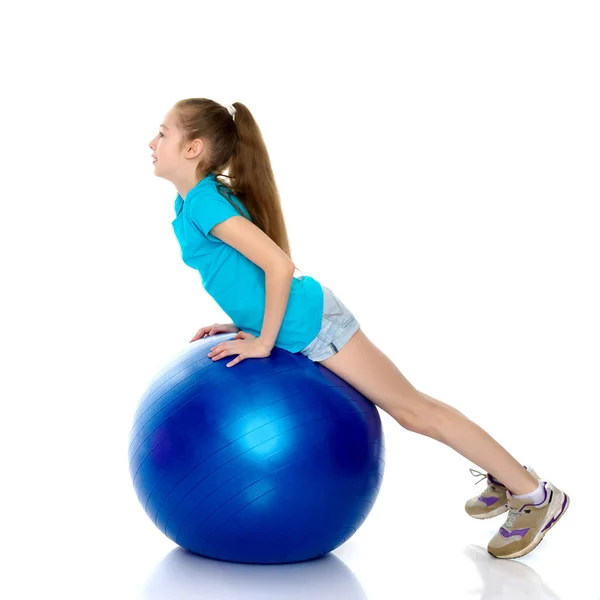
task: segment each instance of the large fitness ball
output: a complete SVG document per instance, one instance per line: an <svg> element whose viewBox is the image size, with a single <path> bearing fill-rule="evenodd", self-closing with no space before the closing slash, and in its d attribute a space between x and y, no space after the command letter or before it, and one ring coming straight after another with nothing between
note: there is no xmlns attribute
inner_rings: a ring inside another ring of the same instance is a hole
<svg viewBox="0 0 600 600"><path fill-rule="evenodd" d="M214 361L206 356L212 346L234 338L234 334L218 334L193 342L151 381L136 412L129 445L129 468L136 494L148 516L164 534L179 545L199 555L228 561L250 563L291 563L315 558L333 550L350 538L370 513L379 491L384 471L384 448L381 422L376 406L331 371L299 353L294 354L275 347L268 358L249 358L231 367L225 366L235 355Z"/></svg>

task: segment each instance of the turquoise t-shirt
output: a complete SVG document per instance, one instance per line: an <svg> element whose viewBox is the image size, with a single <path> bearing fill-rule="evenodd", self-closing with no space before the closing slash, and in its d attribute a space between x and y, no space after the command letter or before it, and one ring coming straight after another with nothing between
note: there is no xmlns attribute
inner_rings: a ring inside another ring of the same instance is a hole
<svg viewBox="0 0 600 600"><path fill-rule="evenodd" d="M236 249L209 233L215 225L233 216L242 216L217 189L219 182L212 173L201 180L188 192L184 201L178 192L175 202L176 219L171 222L181 249L182 260L190 267L199 271L204 289L208 292L238 328L258 337L261 332L264 315L266 292L264 271ZM293 277L287 307L275 345L293 353L298 352L307 346L317 335L321 327L323 308L323 292L320 282L309 276ZM249 213L236 196L223 186L223 193L227 193L247 218L251 220Z"/></svg>

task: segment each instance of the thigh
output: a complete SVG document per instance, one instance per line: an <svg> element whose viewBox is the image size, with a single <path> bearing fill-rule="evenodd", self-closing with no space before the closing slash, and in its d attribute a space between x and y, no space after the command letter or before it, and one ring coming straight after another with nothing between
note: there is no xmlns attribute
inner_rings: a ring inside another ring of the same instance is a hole
<svg viewBox="0 0 600 600"><path fill-rule="evenodd" d="M372 402L400 421L408 428L421 426L425 415L429 416L433 403L423 396L404 376L389 357L378 348L365 334L360 327L340 351L320 363L351 385Z"/></svg>

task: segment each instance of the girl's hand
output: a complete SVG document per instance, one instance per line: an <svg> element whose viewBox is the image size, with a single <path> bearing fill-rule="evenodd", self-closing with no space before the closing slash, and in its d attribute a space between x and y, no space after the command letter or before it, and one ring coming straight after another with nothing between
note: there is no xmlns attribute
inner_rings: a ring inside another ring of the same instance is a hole
<svg viewBox="0 0 600 600"><path fill-rule="evenodd" d="M190 343L197 340L202 338L206 335L208 336L213 335L217 333L236 333L240 331L233 323L228 324L214 324L214 325L201 328L190 341Z"/></svg>
<svg viewBox="0 0 600 600"><path fill-rule="evenodd" d="M230 355L239 355L232 361L226 364L227 367L231 367L247 358L261 358L270 356L272 348L269 344L265 344L260 338L243 331L239 331L233 340L223 342L213 347L208 355L215 361Z"/></svg>

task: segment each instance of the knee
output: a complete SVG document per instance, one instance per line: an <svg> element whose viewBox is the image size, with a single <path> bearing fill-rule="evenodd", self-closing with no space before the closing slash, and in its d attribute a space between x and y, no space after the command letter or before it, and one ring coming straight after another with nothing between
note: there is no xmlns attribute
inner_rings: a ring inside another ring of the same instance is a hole
<svg viewBox="0 0 600 600"><path fill-rule="evenodd" d="M426 400L421 397L417 397L404 408L394 415L395 420L404 428L409 431L432 437L437 434L445 417L443 413L442 407Z"/></svg>

